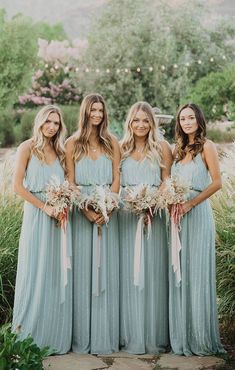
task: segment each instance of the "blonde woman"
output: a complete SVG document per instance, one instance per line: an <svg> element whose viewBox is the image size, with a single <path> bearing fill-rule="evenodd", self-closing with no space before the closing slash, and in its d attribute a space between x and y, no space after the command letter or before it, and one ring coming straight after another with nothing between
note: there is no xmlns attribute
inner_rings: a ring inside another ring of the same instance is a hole
<svg viewBox="0 0 235 370"><path fill-rule="evenodd" d="M168 334L168 252L165 217L157 215L153 218L151 227L152 231L148 240L146 234L142 236L142 252L141 256L139 284L134 285L134 258L135 240L137 225L137 215L124 211L120 211L119 216L120 246L120 324L121 331L120 336L120 341L124 351L135 354L156 353L163 352L169 343ZM159 139L155 117L151 106L145 102L137 102L131 107L126 120L124 136L121 142L121 184L125 194L125 188L142 184L147 184L154 187L159 187L166 177L169 176L172 159L171 151L167 142Z"/></svg>
<svg viewBox="0 0 235 370"><path fill-rule="evenodd" d="M97 241L97 227L104 224L103 217L91 209L81 212L75 211L73 215L74 285L73 350L80 353L107 354L118 351L119 347L119 265L117 216L114 212L107 226L102 227L100 263L99 268L96 253ZM78 185L82 186L82 192L89 194L96 185L108 185L114 193L119 191L119 174L120 152L117 140L108 132L108 119L104 98L98 94L90 94L84 98L80 108L78 130L66 143L66 159L69 181Z"/></svg>
<svg viewBox="0 0 235 370"><path fill-rule="evenodd" d="M69 351L71 346L72 312L72 290L71 271L68 271L68 285L61 289L61 258L60 254L61 232L60 228L56 227L56 223L53 217L53 207L46 205L44 191L52 176L56 176L62 183L64 179L65 153L63 143L66 131L61 112L58 107L50 105L42 108L37 114L35 119L32 138L21 143L17 151L17 155L13 183L14 191L25 200L23 221L20 239L13 319L13 330L20 329L20 338L22 339L30 335L40 347L49 346L58 353L65 353ZM61 298L65 294L64 300Z"/></svg>

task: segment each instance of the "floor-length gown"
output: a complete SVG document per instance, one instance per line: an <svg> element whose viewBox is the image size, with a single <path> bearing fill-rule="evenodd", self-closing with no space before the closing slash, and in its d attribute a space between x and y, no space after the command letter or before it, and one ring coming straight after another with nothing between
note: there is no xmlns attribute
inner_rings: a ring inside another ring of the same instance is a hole
<svg viewBox="0 0 235 370"><path fill-rule="evenodd" d="M74 297L73 342L73 351L80 353L107 354L119 351L119 251L118 232L117 213L114 211L107 226L103 225L102 227L100 263L100 267L98 267L97 255L98 229L96 224L92 223L86 218L82 212L75 210L73 214L73 243L74 265ZM105 154L101 154L96 161L87 156L76 162L75 171L76 183L82 187L82 192L89 194L95 185L111 185L112 181L112 161Z"/></svg>
<svg viewBox="0 0 235 370"><path fill-rule="evenodd" d="M65 353L69 351L71 347L72 327L72 272L69 268L67 271L67 285L65 285L63 278L65 273L62 267L61 245L62 241L62 229L56 226L56 221L40 209L26 201L24 204L24 212L23 221L19 245L19 250L15 294L12 330L21 327L20 339L25 339L29 334L40 347L49 346L58 353ZM64 180L64 172L59 162L58 158L50 165L43 163L33 154L28 164L24 182L26 187L33 195L45 202L45 187L50 183L52 176L56 176L62 184ZM67 254L71 257L72 251L70 225L68 225L66 234L67 238Z"/></svg>
<svg viewBox="0 0 235 370"><path fill-rule="evenodd" d="M224 352L220 342L218 326L216 296L215 263L215 229L212 211L209 200L205 200L193 208L189 212L185 214L181 221L180 239L182 248L180 253L181 269L181 282L177 283L175 274L173 271L171 258L169 268L170 296L169 317L170 335L171 345L174 353L189 356L194 354L199 355L208 355ZM182 179L190 185L192 189L190 192L189 199L195 197L209 185L210 181L209 173L200 153L190 162L183 164L179 163L174 163L172 169L172 174Z"/></svg>
<svg viewBox="0 0 235 370"><path fill-rule="evenodd" d="M163 352L169 344L168 323L168 254L166 222L164 212L160 215L154 216L151 227L151 232L149 240L146 233L143 236L141 258L140 285L134 285L134 259L135 239L138 219L137 216L122 209L119 213L120 247L120 340L123 350L134 354L153 353ZM141 161L137 161L129 157L122 162L121 175L122 192L125 193L125 187L134 186L142 183L158 187L160 184L160 169L159 165L154 166L148 159Z"/></svg>

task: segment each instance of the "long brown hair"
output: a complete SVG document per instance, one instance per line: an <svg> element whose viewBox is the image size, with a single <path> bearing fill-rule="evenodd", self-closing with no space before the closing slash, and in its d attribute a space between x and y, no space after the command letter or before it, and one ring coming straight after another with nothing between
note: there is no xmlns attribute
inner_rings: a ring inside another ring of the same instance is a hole
<svg viewBox="0 0 235 370"><path fill-rule="evenodd" d="M92 130L92 126L89 122L92 106L95 103L102 103L103 107L103 119L97 128L98 134L99 143L102 149L107 155L111 160L113 157L113 149L112 138L110 133L108 129L108 118L107 111L104 99L101 95L96 93L93 93L86 96L83 100L81 104L79 116L78 129L74 135L74 150L73 157L74 161L78 161L82 157L85 155L88 155L89 145L89 140Z"/></svg>
<svg viewBox="0 0 235 370"><path fill-rule="evenodd" d="M203 147L206 140L206 121L203 113L201 109L195 104L191 103L187 103L179 108L177 113L175 130L176 146L176 161L180 161L186 156L187 152L190 152L193 159L199 153L203 152ZM196 120L198 125L198 128L195 134L194 139L194 143L189 145L189 138L187 134L182 130L180 123L180 118L181 112L186 108L190 108L194 111Z"/></svg>

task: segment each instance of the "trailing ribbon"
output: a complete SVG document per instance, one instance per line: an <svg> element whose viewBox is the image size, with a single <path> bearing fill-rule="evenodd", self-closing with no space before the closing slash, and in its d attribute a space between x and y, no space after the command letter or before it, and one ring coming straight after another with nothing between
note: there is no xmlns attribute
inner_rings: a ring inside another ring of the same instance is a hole
<svg viewBox="0 0 235 370"><path fill-rule="evenodd" d="M68 269L71 269L71 262L70 258L71 254L68 250L67 235L67 228L68 220L69 210L70 209L66 208L60 218L61 232L61 303L65 303L65 295L66 287L68 283Z"/></svg>
<svg viewBox="0 0 235 370"><path fill-rule="evenodd" d="M102 230L102 226L99 226L95 224L93 226L93 261L92 288L92 292L95 296L99 296L100 292L104 290L104 287L103 289L104 283L102 277L100 277L101 263L101 250ZM101 267L104 268L104 266Z"/></svg>
<svg viewBox="0 0 235 370"><path fill-rule="evenodd" d="M181 242L179 236L180 224L180 220L181 216L179 213L179 206L181 206L177 204L172 206L171 219L171 261L176 278L176 283L179 284L181 280L181 273L180 258Z"/></svg>
<svg viewBox="0 0 235 370"><path fill-rule="evenodd" d="M143 239L143 234L144 220L145 216L143 213L138 220L136 233L134 251L134 286L139 286L141 290L142 289L144 288L144 258L143 243L144 237Z"/></svg>

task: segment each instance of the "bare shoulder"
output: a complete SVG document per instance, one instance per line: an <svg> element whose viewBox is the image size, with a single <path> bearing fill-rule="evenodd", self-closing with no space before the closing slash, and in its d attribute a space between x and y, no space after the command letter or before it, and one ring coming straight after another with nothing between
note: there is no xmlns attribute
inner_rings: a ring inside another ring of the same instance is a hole
<svg viewBox="0 0 235 370"><path fill-rule="evenodd" d="M207 139L203 146L203 151L205 156L212 154L218 153L217 152L217 151L215 143L208 139Z"/></svg>
<svg viewBox="0 0 235 370"><path fill-rule="evenodd" d="M164 140L161 140L160 143L161 148L163 152L167 153L171 153L172 155L172 148L168 141Z"/></svg>
<svg viewBox="0 0 235 370"><path fill-rule="evenodd" d="M75 143L75 135L70 136L67 140L66 139L65 146L66 150L73 150Z"/></svg>
<svg viewBox="0 0 235 370"><path fill-rule="evenodd" d="M33 140L31 139L29 139L25 141L20 144L17 150L17 153L21 155L28 156L30 156L32 148L33 148Z"/></svg>
<svg viewBox="0 0 235 370"><path fill-rule="evenodd" d="M111 136L112 144L114 148L115 149L119 149L120 147L120 145L117 138L112 133Z"/></svg>

